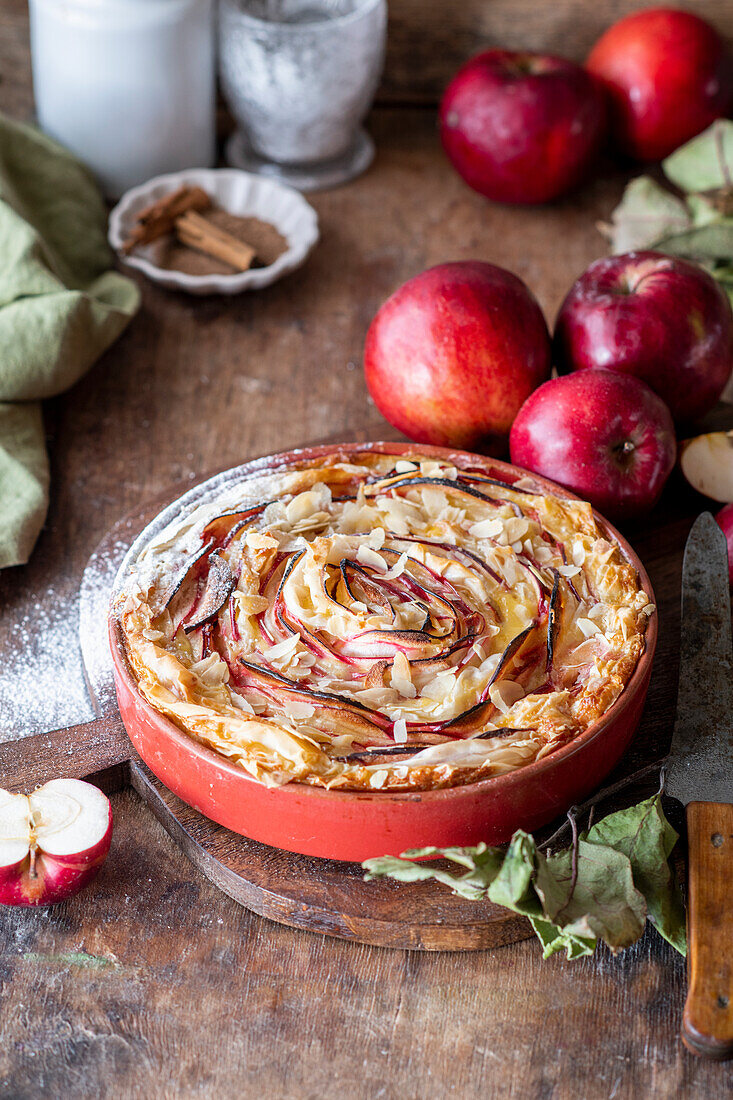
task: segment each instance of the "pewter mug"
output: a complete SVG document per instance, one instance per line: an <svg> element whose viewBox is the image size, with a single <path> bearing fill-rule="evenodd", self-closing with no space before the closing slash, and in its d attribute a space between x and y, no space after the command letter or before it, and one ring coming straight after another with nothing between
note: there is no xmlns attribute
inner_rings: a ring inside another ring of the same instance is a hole
<svg viewBox="0 0 733 1100"><path fill-rule="evenodd" d="M222 89L240 130L231 159L236 163L249 156L262 170L288 178L287 166L308 166L304 176L312 176L318 186L319 165L339 166L349 179L356 161L365 161L365 142L371 161L372 145L360 127L374 96L383 66L386 34L386 0L219 0L219 54ZM258 168L255 163L241 166Z"/></svg>

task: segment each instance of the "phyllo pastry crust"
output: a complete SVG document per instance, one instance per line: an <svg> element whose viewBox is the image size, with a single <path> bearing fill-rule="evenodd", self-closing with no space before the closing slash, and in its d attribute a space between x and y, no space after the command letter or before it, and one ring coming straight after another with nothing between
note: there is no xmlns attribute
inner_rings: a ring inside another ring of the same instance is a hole
<svg viewBox="0 0 733 1100"><path fill-rule="evenodd" d="M644 649L646 624L654 608L619 546L599 527L588 504L546 494L527 476L508 482L476 468L418 455L336 450L330 455L227 482L218 496L184 506L141 551L114 603L129 663L143 698L193 738L232 760L267 786L293 781L356 790L416 790L464 784L526 766L570 741L603 715L623 691Z"/></svg>

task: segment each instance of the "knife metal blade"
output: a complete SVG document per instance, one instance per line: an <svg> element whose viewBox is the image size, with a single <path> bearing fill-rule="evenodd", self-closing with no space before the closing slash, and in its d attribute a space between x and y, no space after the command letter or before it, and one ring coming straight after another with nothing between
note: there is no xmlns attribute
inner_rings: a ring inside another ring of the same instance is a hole
<svg viewBox="0 0 733 1100"><path fill-rule="evenodd" d="M711 514L705 511L696 519L688 538L683 559L680 661L677 713L666 771L666 792L687 805L691 801L733 803L733 655L727 547L725 537Z"/></svg>

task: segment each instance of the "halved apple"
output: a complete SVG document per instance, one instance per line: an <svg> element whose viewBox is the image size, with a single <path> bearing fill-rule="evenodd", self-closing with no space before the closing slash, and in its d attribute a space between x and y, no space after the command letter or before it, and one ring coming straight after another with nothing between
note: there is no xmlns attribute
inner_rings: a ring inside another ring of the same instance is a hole
<svg viewBox="0 0 733 1100"><path fill-rule="evenodd" d="M683 474L692 487L702 494L722 503L733 503L733 431L720 431L701 435L682 442L680 454L680 463Z"/></svg>
<svg viewBox="0 0 733 1100"><path fill-rule="evenodd" d="M16 794L0 789L0 904L15 906L40 906L60 902L81 890L96 874L109 851L112 833L112 815L109 800L96 786L76 779L60 778L48 782L30 795Z"/></svg>

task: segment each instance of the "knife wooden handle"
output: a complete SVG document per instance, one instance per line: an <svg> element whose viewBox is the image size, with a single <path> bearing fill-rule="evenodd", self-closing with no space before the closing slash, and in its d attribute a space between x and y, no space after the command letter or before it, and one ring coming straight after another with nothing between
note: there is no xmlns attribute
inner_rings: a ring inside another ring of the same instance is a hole
<svg viewBox="0 0 733 1100"><path fill-rule="evenodd" d="M688 1049L695 1054L719 1061L733 1057L733 805L721 803L693 802L687 805L686 815L688 834L688 889L687 912L688 952L688 992L683 1017L682 1038Z"/></svg>

